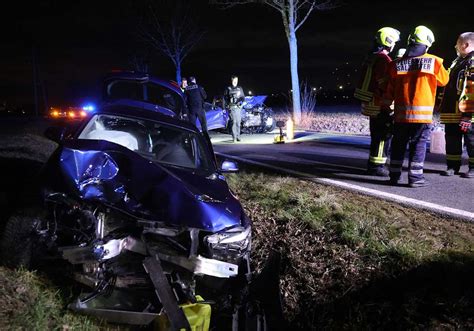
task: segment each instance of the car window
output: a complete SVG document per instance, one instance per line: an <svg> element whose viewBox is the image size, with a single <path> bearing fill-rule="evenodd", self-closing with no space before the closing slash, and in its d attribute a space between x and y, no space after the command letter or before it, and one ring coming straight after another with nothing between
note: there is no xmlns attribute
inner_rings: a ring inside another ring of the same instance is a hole
<svg viewBox="0 0 474 331"><path fill-rule="evenodd" d="M181 113L181 108L183 105L181 97L175 92L163 86L156 84L150 83L146 85L147 91L147 101L156 105L169 109L178 114Z"/></svg>
<svg viewBox="0 0 474 331"><path fill-rule="evenodd" d="M143 85L139 83L135 82L125 81L118 81L111 83L108 87L107 93L109 98L114 99L126 99L139 100L143 100Z"/></svg>
<svg viewBox="0 0 474 331"><path fill-rule="evenodd" d="M205 147L203 138L194 132L183 129L158 122L120 116L102 114L93 116L77 138L81 139L104 140L118 144L135 152L149 159L163 164L192 169L210 170L212 166L211 158Z"/></svg>

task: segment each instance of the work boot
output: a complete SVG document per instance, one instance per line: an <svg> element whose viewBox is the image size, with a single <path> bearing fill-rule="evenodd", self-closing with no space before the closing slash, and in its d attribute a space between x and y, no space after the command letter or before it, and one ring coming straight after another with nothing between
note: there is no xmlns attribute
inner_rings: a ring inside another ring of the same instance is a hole
<svg viewBox="0 0 474 331"><path fill-rule="evenodd" d="M412 188L425 187L429 185L429 183L424 179L419 180L414 182L409 183L409 186Z"/></svg>
<svg viewBox="0 0 474 331"><path fill-rule="evenodd" d="M371 176L386 177L390 176L389 175L389 171L383 167L378 167L374 168L370 168L367 170L367 174Z"/></svg>
<svg viewBox="0 0 474 331"><path fill-rule="evenodd" d="M236 138L236 140L240 142L242 140L240 138Z"/></svg>
<svg viewBox="0 0 474 331"><path fill-rule="evenodd" d="M403 184L401 178L402 177L394 177L390 178L388 182L389 182L389 185L395 186L399 186Z"/></svg>
<svg viewBox="0 0 474 331"><path fill-rule="evenodd" d="M456 174L459 174L459 169L448 168L447 170L441 172L441 175L444 176L452 176Z"/></svg>
<svg viewBox="0 0 474 331"><path fill-rule="evenodd" d="M461 174L461 177L464 178L474 178L474 168L470 168L467 172Z"/></svg>

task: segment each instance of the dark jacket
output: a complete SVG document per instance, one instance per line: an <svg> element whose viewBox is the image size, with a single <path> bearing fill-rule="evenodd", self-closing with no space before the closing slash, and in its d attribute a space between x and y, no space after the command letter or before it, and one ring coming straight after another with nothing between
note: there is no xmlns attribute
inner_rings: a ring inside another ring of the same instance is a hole
<svg viewBox="0 0 474 331"><path fill-rule="evenodd" d="M229 85L224 92L224 108L230 108L234 106L236 106L240 107L245 99L245 95L243 90L241 86L235 86L237 87L230 86Z"/></svg>
<svg viewBox="0 0 474 331"><path fill-rule="evenodd" d="M200 111L203 109L203 105L204 101L207 97L207 95L205 91L201 86L196 84L197 83L189 83L191 84L186 87L185 93L186 97L186 101L189 112L195 112Z"/></svg>
<svg viewBox="0 0 474 331"><path fill-rule="evenodd" d="M441 94L442 100L440 106L440 114L441 123L447 124L450 123L459 123L463 114L459 108L459 101L465 85L465 80L474 80L474 67L473 60L474 52L469 53L465 58L460 57L456 58L450 68L450 80Z"/></svg>

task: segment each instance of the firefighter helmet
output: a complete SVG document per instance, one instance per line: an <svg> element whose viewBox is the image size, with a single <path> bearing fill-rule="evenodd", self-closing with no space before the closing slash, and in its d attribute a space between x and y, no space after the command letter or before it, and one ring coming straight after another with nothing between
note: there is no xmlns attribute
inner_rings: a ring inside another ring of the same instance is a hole
<svg viewBox="0 0 474 331"><path fill-rule="evenodd" d="M381 45L386 47L393 48L394 47L396 42L400 41L400 32L397 30L393 28L389 27L383 27L377 31L375 38L376 42Z"/></svg>
<svg viewBox="0 0 474 331"><path fill-rule="evenodd" d="M435 40L434 34L433 33L430 29L425 26L420 25L415 28L413 32L409 35L408 42L409 43L414 43L414 42L422 44L428 46L426 47L431 47Z"/></svg>

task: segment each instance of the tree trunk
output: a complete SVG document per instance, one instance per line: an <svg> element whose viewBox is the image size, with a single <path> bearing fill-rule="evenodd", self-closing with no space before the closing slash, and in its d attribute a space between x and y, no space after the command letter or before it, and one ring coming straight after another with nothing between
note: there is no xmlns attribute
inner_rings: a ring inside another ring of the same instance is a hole
<svg viewBox="0 0 474 331"><path fill-rule="evenodd" d="M293 27L290 24L290 33L288 38L290 54L290 66L292 86L292 94L293 116L295 124L299 124L301 119L301 114L300 91L298 71L298 51L296 34Z"/></svg>
<svg viewBox="0 0 474 331"><path fill-rule="evenodd" d="M181 84L182 79L181 74L181 64L180 62L176 62L176 81L180 86Z"/></svg>

